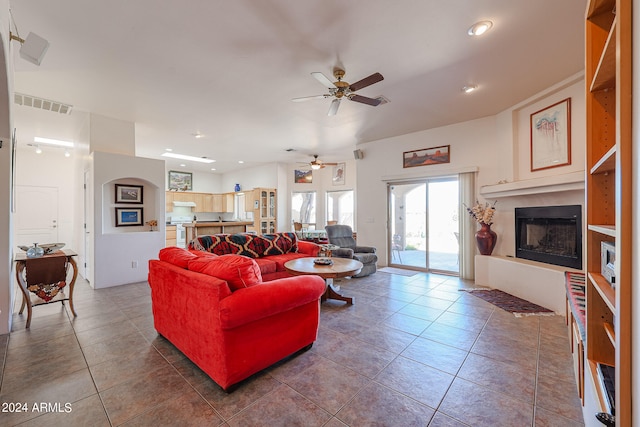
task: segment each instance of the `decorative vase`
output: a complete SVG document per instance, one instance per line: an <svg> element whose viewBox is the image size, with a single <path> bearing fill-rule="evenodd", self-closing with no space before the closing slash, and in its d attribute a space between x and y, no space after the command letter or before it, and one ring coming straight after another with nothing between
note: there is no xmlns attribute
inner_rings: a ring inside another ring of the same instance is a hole
<svg viewBox="0 0 640 427"><path fill-rule="evenodd" d="M234 187L235 192L239 192L241 189L241 188L240 184L236 183Z"/></svg>
<svg viewBox="0 0 640 427"><path fill-rule="evenodd" d="M491 255L494 248L497 242L497 234L491 230L490 224L481 223L481 229L477 231L475 235L476 237L477 245L481 255Z"/></svg>
<svg viewBox="0 0 640 427"><path fill-rule="evenodd" d="M44 255L44 250L43 248L38 246L38 243L34 243L34 246L29 248L26 253L28 258L32 258L41 257Z"/></svg>

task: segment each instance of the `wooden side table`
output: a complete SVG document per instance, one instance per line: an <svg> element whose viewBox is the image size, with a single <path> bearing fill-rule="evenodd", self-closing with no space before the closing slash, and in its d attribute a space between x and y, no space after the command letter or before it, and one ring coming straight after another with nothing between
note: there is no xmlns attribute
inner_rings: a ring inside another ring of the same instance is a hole
<svg viewBox="0 0 640 427"><path fill-rule="evenodd" d="M26 329L30 327L32 308L34 306L58 302L61 302L64 306L64 301L69 301L69 305L72 313L75 318L77 315L73 306L73 292L78 273L77 265L73 257L78 255L73 250L63 249L52 254L37 258L28 258L25 253L17 253L14 259L16 263L16 278L20 289L23 295L22 305L19 313L21 315L26 305L27 309L27 316ZM60 292L49 301L45 301L36 303L32 303L30 293L28 289L29 285L27 281L27 261L34 262L51 259L53 257L66 257L67 267L65 274L68 272L68 265L72 265L73 273L71 280L67 285L69 290L68 296L58 297L61 292L64 296L64 291Z"/></svg>

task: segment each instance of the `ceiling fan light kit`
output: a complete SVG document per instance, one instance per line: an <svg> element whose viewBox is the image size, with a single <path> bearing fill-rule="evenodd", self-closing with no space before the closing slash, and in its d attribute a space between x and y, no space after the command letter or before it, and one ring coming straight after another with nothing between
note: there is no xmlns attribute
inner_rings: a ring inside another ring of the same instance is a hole
<svg viewBox="0 0 640 427"><path fill-rule="evenodd" d="M488 30L492 28L493 24L492 21L486 20L484 21L480 21L471 26L466 33L470 36L480 36L487 32Z"/></svg>
<svg viewBox="0 0 640 427"><path fill-rule="evenodd" d="M313 170L318 170L323 168L327 166L336 166L337 164L338 163L333 163L325 162L318 160L318 156L319 155L315 154L313 155L314 159L310 162L304 164L311 168Z"/></svg>
<svg viewBox="0 0 640 427"><path fill-rule="evenodd" d="M371 98L353 93L366 87L383 80L385 78L379 73L375 73L352 84L342 80L346 72L342 69L337 67L333 69L333 74L336 81L333 82L321 72L312 72L311 75L328 89L329 93L326 94L295 98L291 101L298 102L312 99L329 98L334 97L327 114L328 116L332 116L337 113L341 100L344 98L357 102L372 106L379 106L382 102L381 97L375 98Z"/></svg>
<svg viewBox="0 0 640 427"><path fill-rule="evenodd" d="M462 87L462 91L466 93L470 93L476 90L478 87L477 85L473 85L469 84Z"/></svg>

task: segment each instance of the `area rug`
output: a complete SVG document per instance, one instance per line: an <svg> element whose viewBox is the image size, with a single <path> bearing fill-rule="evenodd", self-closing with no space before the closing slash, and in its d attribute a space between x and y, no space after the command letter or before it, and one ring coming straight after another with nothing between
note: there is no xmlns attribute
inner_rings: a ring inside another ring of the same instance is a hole
<svg viewBox="0 0 640 427"><path fill-rule="evenodd" d="M379 268L378 271L386 273L395 274L405 276L412 276L418 273L417 271L408 270L404 269L389 267L382 267L384 268Z"/></svg>
<svg viewBox="0 0 640 427"><path fill-rule="evenodd" d="M548 316L555 315L553 311L528 301L512 295L497 289L468 289L470 290L465 290L473 295L490 303L504 310L512 313L517 317L523 316L538 315Z"/></svg>

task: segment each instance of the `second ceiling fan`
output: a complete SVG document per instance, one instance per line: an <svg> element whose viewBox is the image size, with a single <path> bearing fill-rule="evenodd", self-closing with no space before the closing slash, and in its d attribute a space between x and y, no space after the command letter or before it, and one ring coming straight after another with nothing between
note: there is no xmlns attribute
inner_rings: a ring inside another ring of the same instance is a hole
<svg viewBox="0 0 640 427"><path fill-rule="evenodd" d="M337 113L341 100L344 98L357 102L373 106L377 106L383 101L378 98L371 98L356 94L354 92L383 80L385 78L379 73L375 73L352 84L342 80L345 74L344 70L336 67L332 73L337 81L333 82L321 72L313 72L310 74L328 89L329 93L320 95L295 98L291 100L297 102L323 98L324 99L334 97L327 115L332 116Z"/></svg>

